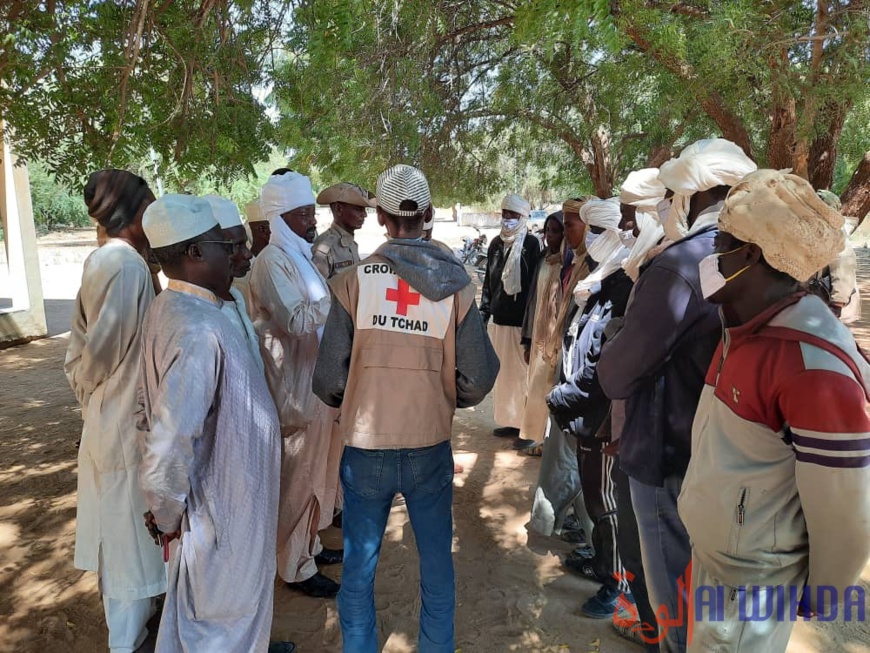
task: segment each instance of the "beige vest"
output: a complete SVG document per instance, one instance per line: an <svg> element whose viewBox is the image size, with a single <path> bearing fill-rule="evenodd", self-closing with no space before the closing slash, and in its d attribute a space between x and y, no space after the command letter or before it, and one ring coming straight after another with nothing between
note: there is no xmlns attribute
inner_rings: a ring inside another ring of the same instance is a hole
<svg viewBox="0 0 870 653"><path fill-rule="evenodd" d="M352 318L354 326L353 344L347 385L341 410L340 425L346 445L366 449L416 448L430 446L450 439L456 402L456 329L465 317L474 300L473 283L438 303L428 300L393 273L388 263L378 256L372 256L330 282L335 297Z"/></svg>

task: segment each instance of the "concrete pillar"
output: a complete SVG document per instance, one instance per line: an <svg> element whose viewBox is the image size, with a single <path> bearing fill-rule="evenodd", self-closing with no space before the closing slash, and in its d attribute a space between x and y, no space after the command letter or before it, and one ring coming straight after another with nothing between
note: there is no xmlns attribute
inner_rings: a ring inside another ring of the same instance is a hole
<svg viewBox="0 0 870 653"><path fill-rule="evenodd" d="M0 138L3 142L0 165L0 214L4 235L4 241L9 270L10 288L0 288L0 296L11 297L13 306L0 309L0 348L46 336L47 330L31 200L28 171L25 165L16 166L17 159L12 152L4 135L4 126L0 123Z"/></svg>

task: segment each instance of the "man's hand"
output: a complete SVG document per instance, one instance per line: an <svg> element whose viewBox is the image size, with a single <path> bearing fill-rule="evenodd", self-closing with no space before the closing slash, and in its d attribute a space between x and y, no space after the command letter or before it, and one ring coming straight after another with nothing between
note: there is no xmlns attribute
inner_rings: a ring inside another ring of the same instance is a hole
<svg viewBox="0 0 870 653"><path fill-rule="evenodd" d="M181 532L180 530L170 533L163 533L159 528L152 512L150 510L144 514L145 525L154 541L155 545L162 546L166 542L171 541L180 537Z"/></svg>
<svg viewBox="0 0 870 653"><path fill-rule="evenodd" d="M524 345L524 360L527 366L530 364L530 346L528 345Z"/></svg>

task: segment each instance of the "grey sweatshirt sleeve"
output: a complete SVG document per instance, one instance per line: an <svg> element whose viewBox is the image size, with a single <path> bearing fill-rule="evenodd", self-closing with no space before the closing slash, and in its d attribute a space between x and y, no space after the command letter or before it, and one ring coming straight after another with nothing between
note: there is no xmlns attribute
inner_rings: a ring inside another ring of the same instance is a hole
<svg viewBox="0 0 870 653"><path fill-rule="evenodd" d="M475 302L472 302L466 316L457 328L456 337L456 369L457 407L462 408L474 406L480 403L492 389L499 371L500 363L488 336L480 313Z"/></svg>
<svg viewBox="0 0 870 653"><path fill-rule="evenodd" d="M333 298L320 345L312 382L312 391L327 405L336 408L341 406L348 379L354 334L354 325L351 317L339 301Z"/></svg>

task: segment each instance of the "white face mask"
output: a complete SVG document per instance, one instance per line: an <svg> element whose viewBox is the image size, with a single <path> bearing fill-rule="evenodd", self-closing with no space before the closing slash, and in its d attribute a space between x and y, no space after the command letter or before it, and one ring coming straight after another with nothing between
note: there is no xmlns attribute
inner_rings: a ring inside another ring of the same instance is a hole
<svg viewBox="0 0 870 653"><path fill-rule="evenodd" d="M507 230L514 230L519 224L520 220L515 218L507 218L502 220L502 227Z"/></svg>
<svg viewBox="0 0 870 653"><path fill-rule="evenodd" d="M670 198L664 199L659 202L656 207L656 216L662 226L666 225L669 218L672 206L672 201Z"/></svg>
<svg viewBox="0 0 870 653"><path fill-rule="evenodd" d="M585 235L585 246L588 252L594 244L601 234L596 234L590 231L587 226L587 231Z"/></svg>
<svg viewBox="0 0 870 653"><path fill-rule="evenodd" d="M742 250L746 245L724 253L715 253L706 257L699 263L700 281L702 294L705 299L709 299L723 288L729 282L747 270L751 265L746 266L729 277L724 277L721 272L719 266L720 257Z"/></svg>
<svg viewBox="0 0 870 653"><path fill-rule="evenodd" d="M619 236L622 243L625 247L631 248L635 243L637 239L634 235L633 230L626 230L620 232Z"/></svg>
<svg viewBox="0 0 870 653"><path fill-rule="evenodd" d="M592 246L588 248L587 253L596 263L601 263L608 260L618 251L622 249L623 245L618 232L607 230L596 239Z"/></svg>

